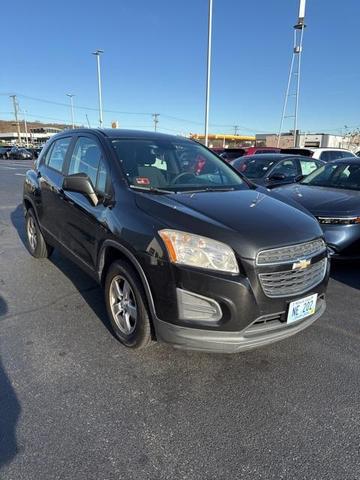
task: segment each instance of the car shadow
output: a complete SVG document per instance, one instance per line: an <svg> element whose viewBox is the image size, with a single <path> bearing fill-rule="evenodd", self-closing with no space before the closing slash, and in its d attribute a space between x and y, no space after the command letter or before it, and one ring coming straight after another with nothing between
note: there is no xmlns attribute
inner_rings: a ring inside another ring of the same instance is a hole
<svg viewBox="0 0 360 480"><path fill-rule="evenodd" d="M112 330L109 322L103 297L103 291L99 285L78 267L55 249L54 253L49 260L59 270L70 280L89 306L90 306L96 315L102 322L109 332L113 335L113 330ZM16 207L16 208L10 215L12 224L15 228L22 243L27 248L24 224L24 216L22 203Z"/></svg>
<svg viewBox="0 0 360 480"><path fill-rule="evenodd" d="M3 366L0 355L0 469L7 464L17 455L18 451L16 436L16 428L21 409L19 401ZM0 295L0 329L1 327L1 319L7 312L7 305L4 299Z"/></svg>
<svg viewBox="0 0 360 480"><path fill-rule="evenodd" d="M24 213L23 206L24 205L20 204L11 212L10 217L11 221L13 225L17 231L19 237L23 245L26 247L26 237L24 225Z"/></svg>
<svg viewBox="0 0 360 480"><path fill-rule="evenodd" d="M335 280L356 289L360 290L360 279L359 270L360 262L348 262L332 261L331 268L330 276Z"/></svg>
<svg viewBox="0 0 360 480"><path fill-rule="evenodd" d="M50 259L51 263L67 277L72 283L88 305L89 305L95 314L101 321L108 331L113 335L113 331L110 324L105 306L103 290L100 285L70 260L69 260L59 252L56 249Z"/></svg>

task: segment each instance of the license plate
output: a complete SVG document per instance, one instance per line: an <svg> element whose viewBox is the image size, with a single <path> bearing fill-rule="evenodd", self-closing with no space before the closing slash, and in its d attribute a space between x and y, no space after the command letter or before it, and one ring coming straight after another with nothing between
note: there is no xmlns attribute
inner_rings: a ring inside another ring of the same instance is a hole
<svg viewBox="0 0 360 480"><path fill-rule="evenodd" d="M307 297L295 301L290 303L289 308L287 320L288 324L298 321L315 313L316 307L317 298L318 294L314 294Z"/></svg>

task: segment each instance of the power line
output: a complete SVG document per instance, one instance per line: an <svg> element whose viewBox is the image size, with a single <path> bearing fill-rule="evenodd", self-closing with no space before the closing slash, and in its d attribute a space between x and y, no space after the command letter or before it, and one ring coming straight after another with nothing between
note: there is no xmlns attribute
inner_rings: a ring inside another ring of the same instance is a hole
<svg viewBox="0 0 360 480"><path fill-rule="evenodd" d="M17 94L18 97L32 101L69 108L68 104L64 103L37 97L30 96L22 94ZM203 126L203 122L183 118L165 114L160 115L165 119L171 120L188 124ZM104 109L103 112L110 113L125 115L152 116L155 114L148 112L134 112L114 110L108 110ZM266 133L266 131L255 128L243 126L244 125L237 125L238 128L244 131L251 132ZM222 124L210 123L210 126L213 127L233 129L235 124ZM77 105L76 108L81 110L85 110L97 112L98 108L80 105ZM8 93L0 93L1 96L8 96Z"/></svg>

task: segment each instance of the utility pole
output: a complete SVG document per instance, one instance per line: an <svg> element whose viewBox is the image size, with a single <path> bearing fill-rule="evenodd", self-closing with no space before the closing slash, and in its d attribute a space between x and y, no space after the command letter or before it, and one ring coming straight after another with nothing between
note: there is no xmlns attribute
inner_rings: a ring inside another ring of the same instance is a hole
<svg viewBox="0 0 360 480"><path fill-rule="evenodd" d="M72 129L76 128L75 127L74 116L74 105L73 100L74 94L67 93L66 96L68 96L70 99L71 114L72 124Z"/></svg>
<svg viewBox="0 0 360 480"><path fill-rule="evenodd" d="M156 133L157 129L157 126L159 122L159 120L158 119L160 114L159 113L156 113L152 114L154 125L154 130Z"/></svg>
<svg viewBox="0 0 360 480"><path fill-rule="evenodd" d="M234 135L236 136L238 134L239 126L238 125L234 125Z"/></svg>
<svg viewBox="0 0 360 480"><path fill-rule="evenodd" d="M303 44L303 40L304 30L306 26L304 22L305 20L305 14L306 0L299 0L299 10L297 23L294 28L293 52L289 72L282 114L278 136L277 146L280 147L280 140L282 132L284 120L286 118L294 118L294 124L293 129L294 131L294 147L298 146L298 121L299 101L300 89L301 67ZM294 109L294 113L290 115L287 115L287 110L288 100L291 95L295 98ZM290 88L294 83L295 92L290 95ZM296 63L296 71L294 71L294 66Z"/></svg>
<svg viewBox="0 0 360 480"><path fill-rule="evenodd" d="M26 139L26 146L28 149L29 145L29 140L28 135L27 122L26 115L27 111L25 110L21 111L23 112L24 118L24 124Z"/></svg>
<svg viewBox="0 0 360 480"><path fill-rule="evenodd" d="M16 95L10 95L10 98L12 98L14 111L15 120L17 128L18 140L20 146L21 144L21 139L20 124L18 118L18 106L17 99Z"/></svg>
<svg viewBox="0 0 360 480"><path fill-rule="evenodd" d="M98 88L98 92L99 112L99 124L100 128L102 128L103 122L103 116L102 97L102 93L101 76L100 59L100 55L104 53L104 51L99 49L98 49L92 54L96 56L97 66L97 70Z"/></svg>
<svg viewBox="0 0 360 480"><path fill-rule="evenodd" d="M208 13L208 32L207 55L207 65L206 88L206 92L205 115L205 146L208 146L209 122L210 91L211 69L211 61L212 39L212 22L213 4L213 0L209 0Z"/></svg>
<svg viewBox="0 0 360 480"><path fill-rule="evenodd" d="M91 127L87 113L86 115L86 121L87 119L88 128L92 128Z"/></svg>

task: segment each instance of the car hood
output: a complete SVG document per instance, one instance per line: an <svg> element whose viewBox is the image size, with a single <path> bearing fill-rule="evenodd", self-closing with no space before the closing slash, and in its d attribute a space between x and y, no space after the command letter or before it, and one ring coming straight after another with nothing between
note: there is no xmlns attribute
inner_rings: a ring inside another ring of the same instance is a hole
<svg viewBox="0 0 360 480"><path fill-rule="evenodd" d="M135 192L138 207L170 228L176 229L210 237L228 244L241 256L245 258L253 259L259 250L300 243L322 236L322 232L317 221L300 206L293 206L286 203L275 195L269 195L265 189L260 189L220 192L183 193L178 194L160 195Z"/></svg>
<svg viewBox="0 0 360 480"><path fill-rule="evenodd" d="M315 216L354 215L360 215L360 191L323 187L319 187L296 184L276 188L275 191L280 195L300 203Z"/></svg>

